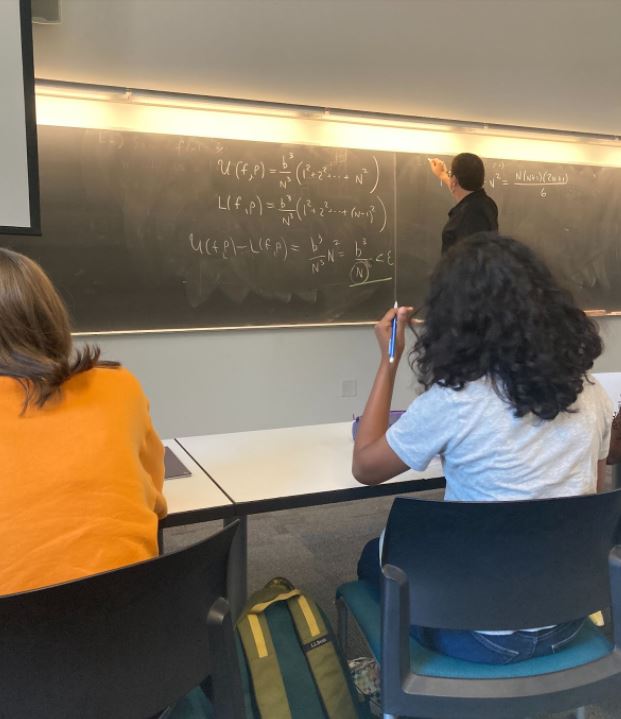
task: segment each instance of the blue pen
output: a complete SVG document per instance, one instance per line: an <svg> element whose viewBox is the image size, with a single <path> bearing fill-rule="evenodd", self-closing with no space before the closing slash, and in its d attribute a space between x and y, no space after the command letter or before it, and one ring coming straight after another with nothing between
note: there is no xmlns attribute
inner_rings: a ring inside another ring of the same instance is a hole
<svg viewBox="0 0 621 719"><path fill-rule="evenodd" d="M395 314L391 322L391 333L388 350L389 359L389 363L394 363L395 355L396 338L397 330L397 314L398 304L395 300L394 306Z"/></svg>

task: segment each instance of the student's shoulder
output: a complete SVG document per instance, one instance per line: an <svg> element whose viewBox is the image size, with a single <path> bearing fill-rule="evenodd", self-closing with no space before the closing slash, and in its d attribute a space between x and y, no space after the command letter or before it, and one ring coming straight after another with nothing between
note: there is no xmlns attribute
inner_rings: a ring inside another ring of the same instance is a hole
<svg viewBox="0 0 621 719"><path fill-rule="evenodd" d="M433 391L436 396L442 397L447 401L457 402L462 401L468 401L473 397L487 396L495 393L492 382L485 377L470 381L464 383L463 387L459 388L436 383L430 387L429 392Z"/></svg>
<svg viewBox="0 0 621 719"><path fill-rule="evenodd" d="M94 387L119 394L124 394L129 397L144 397L144 392L138 379L129 370L122 366L99 366L90 370Z"/></svg>
<svg viewBox="0 0 621 719"><path fill-rule="evenodd" d="M497 203L495 202L494 198L489 195L485 190L483 190L484 194L484 198L487 205L497 211L498 209Z"/></svg>
<svg viewBox="0 0 621 719"><path fill-rule="evenodd" d="M413 401L411 406L416 404L430 406L437 406L449 404L456 404L465 399L464 390L460 391L436 382L420 393Z"/></svg>
<svg viewBox="0 0 621 719"><path fill-rule="evenodd" d="M466 382L462 388L455 388L435 383L417 399L422 400L426 408L432 409L436 411L449 411L453 413L468 413L476 406L483 406L496 408L502 400L489 379L485 378Z"/></svg>
<svg viewBox="0 0 621 719"><path fill-rule="evenodd" d="M616 410L607 392L597 378L592 375L587 375L583 385L583 389L581 395L583 401L603 409L607 412L611 413Z"/></svg>

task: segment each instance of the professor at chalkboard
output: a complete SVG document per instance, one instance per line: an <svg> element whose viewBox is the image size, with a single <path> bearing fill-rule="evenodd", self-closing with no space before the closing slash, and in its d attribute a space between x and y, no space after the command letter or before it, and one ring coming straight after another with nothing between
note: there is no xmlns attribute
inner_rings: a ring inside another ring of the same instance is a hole
<svg viewBox="0 0 621 719"><path fill-rule="evenodd" d="M455 199L456 203L449 212L449 218L442 232L442 255L458 241L480 231L498 231L498 208L493 199L487 195L483 187L485 174L483 161L478 156L470 153L461 153L454 157L449 171L443 161L437 158L429 159L431 170L449 189Z"/></svg>

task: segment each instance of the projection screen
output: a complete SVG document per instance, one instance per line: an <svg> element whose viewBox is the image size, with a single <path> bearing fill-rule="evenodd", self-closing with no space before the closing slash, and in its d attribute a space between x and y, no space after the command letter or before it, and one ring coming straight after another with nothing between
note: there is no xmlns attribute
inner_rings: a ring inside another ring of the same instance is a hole
<svg viewBox="0 0 621 719"><path fill-rule="evenodd" d="M31 13L29 0L0 0L0 233L40 234L40 222L34 84Z"/></svg>

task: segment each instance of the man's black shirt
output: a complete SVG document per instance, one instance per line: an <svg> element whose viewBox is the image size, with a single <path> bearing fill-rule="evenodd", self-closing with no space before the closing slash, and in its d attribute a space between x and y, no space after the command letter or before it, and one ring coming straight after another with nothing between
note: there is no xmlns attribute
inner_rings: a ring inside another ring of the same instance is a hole
<svg viewBox="0 0 621 719"><path fill-rule="evenodd" d="M449 219L442 231L442 255L458 241L475 233L483 231L498 231L498 208L493 199L486 194L485 190L481 188L468 194L449 211Z"/></svg>

